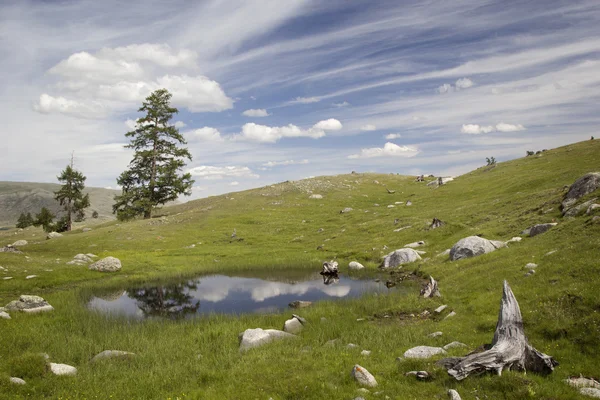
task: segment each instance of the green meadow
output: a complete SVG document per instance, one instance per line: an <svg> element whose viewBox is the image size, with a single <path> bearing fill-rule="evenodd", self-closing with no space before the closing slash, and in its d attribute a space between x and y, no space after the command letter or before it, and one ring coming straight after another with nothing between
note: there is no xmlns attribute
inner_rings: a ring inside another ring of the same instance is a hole
<svg viewBox="0 0 600 400"><path fill-rule="evenodd" d="M448 389L456 389L464 399L585 399L563 380L575 374L600 378L600 224L591 222L592 216L561 217L560 204L568 186L587 172L600 171L600 140L572 144L535 155L480 168L439 187L416 181L412 175L358 173L285 182L266 187L207 198L164 208L151 220L103 223L84 233L81 225L60 238L47 240L40 228L0 232L0 246L24 239L23 254L0 253L1 277L14 277L0 282L0 305L4 305L25 293L44 297L55 311L39 314L11 313L12 320L0 319L0 398L13 399L355 399L444 399ZM371 294L355 299L315 302L311 307L274 314L215 315L181 320L160 319L134 320L91 311L85 306L93 293L113 292L129 285L188 278L210 273L273 276L285 269L320 270L323 261L338 260L342 274L348 274L348 262L358 261L367 267L363 275L375 274L384 255L411 242L424 240L422 260L405 266L400 271L425 278L431 275L439 282L442 298L425 299L418 297L422 279L400 282L401 289L384 296ZM551 375L505 371L502 375L484 374L458 382L434 363L441 357L424 360L397 360L409 348L420 345L441 346L456 340L468 346L449 350L449 356L461 356L491 342L496 324L504 279L509 282L519 302L528 339L535 348L554 357L560 364ZM238 335L248 328L280 329L293 312L309 322L296 340L278 341L240 353ZM486 255L453 262L441 254L462 238L474 235L505 241L520 235L523 239ZM65 264L80 252L120 258L123 268L118 273L99 273L82 266ZM363 394L349 373L358 363L374 375L379 385ZM78 369L77 376L53 376L41 353L48 354L51 362L70 364ZM92 356L109 349L136 353L132 359L91 362ZM554 221L559 224L545 233L531 238L519 233L532 225ZM405 372L424 369L433 376L427 381L419 381ZM434 217L446 223L434 231L427 228ZM537 263L536 273L526 277L526 263ZM27 385L10 384L8 377L21 377ZM449 305L441 316L432 311L441 304ZM582 198L580 202L600 196L598 191ZM439 338L426 336L438 330L444 333ZM418 317L425 309L432 313L430 317ZM310 199L310 194L321 194L323 199ZM457 316L443 319L452 310ZM325 343L339 338L332 347Z"/></svg>

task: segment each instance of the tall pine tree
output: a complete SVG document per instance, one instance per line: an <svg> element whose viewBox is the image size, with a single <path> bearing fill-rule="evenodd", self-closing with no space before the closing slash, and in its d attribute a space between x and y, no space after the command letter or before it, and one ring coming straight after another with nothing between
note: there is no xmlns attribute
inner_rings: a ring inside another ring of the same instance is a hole
<svg viewBox="0 0 600 400"><path fill-rule="evenodd" d="M178 110L170 106L170 100L172 96L166 89L159 89L147 97L139 111L146 115L138 119L135 130L126 133L126 137L131 138L131 144L124 146L135 150L133 159L129 165L129 169L123 172L116 181L122 188L122 194L115 197L115 203L113 209L119 219L123 220L133 218L139 215L143 215L145 219L151 218L153 209L168 202L176 200L179 194L190 195L193 182L189 173L181 173L187 159L191 161L191 155L187 148L179 146L187 143L176 127L170 124L170 120Z"/></svg>
<svg viewBox="0 0 600 400"><path fill-rule="evenodd" d="M80 172L74 169L73 164L73 156L71 162L61 173L57 178L63 185L55 194L55 198L65 210L65 214L60 224L57 224L57 231L71 231L73 220L80 221L84 219L85 215L85 208L90 207L89 194L83 194L83 190L85 186L86 177Z"/></svg>

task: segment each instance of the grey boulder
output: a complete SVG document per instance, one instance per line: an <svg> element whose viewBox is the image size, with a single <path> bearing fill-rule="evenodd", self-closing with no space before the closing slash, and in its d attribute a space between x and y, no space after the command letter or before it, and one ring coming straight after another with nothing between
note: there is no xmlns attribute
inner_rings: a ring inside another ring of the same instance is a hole
<svg viewBox="0 0 600 400"><path fill-rule="evenodd" d="M25 240L18 240L11 245L14 247L24 246L28 244L29 243Z"/></svg>
<svg viewBox="0 0 600 400"><path fill-rule="evenodd" d="M436 355L443 354L447 354L445 350L440 347L422 346L418 346L407 350L404 354L404 358L415 359L424 359L432 357Z"/></svg>
<svg viewBox="0 0 600 400"><path fill-rule="evenodd" d="M53 307L45 300L42 297L30 295L21 295L19 299L9 303L5 306L6 310L11 311L22 311L28 313L35 313L39 312L52 311Z"/></svg>
<svg viewBox="0 0 600 400"><path fill-rule="evenodd" d="M0 311L0 319L11 319L10 315L6 312L4 311Z"/></svg>
<svg viewBox="0 0 600 400"><path fill-rule="evenodd" d="M364 269L364 266L358 262L354 261L351 261L348 266L349 270L359 270Z"/></svg>
<svg viewBox="0 0 600 400"><path fill-rule="evenodd" d="M600 188L600 172L592 172L585 175L578 179L572 184L564 198L562 202L562 208L563 212L574 205L578 199Z"/></svg>
<svg viewBox="0 0 600 400"><path fill-rule="evenodd" d="M403 264L411 263L422 259L420 256L414 249L408 248L401 248L390 253L385 256L382 263L381 268L387 269L388 268L393 268Z"/></svg>
<svg viewBox="0 0 600 400"><path fill-rule="evenodd" d="M245 351L252 348L261 346L265 344L269 343L275 340L295 338L298 337L289 333L272 329L264 330L260 328L256 328L254 329L248 329L243 332L239 335L240 347L240 351Z"/></svg>
<svg viewBox="0 0 600 400"><path fill-rule="evenodd" d="M373 375L369 371L357 364L353 368L351 372L352 377L362 386L373 387L377 387L377 382Z"/></svg>
<svg viewBox="0 0 600 400"><path fill-rule="evenodd" d="M21 385L25 385L26 383L23 379L16 377L10 377L10 382L14 384Z"/></svg>
<svg viewBox="0 0 600 400"><path fill-rule="evenodd" d="M303 328L306 321L305 319L297 315L293 314L291 319L285 321L283 329L284 332L287 332L292 334L296 334L300 332Z"/></svg>
<svg viewBox="0 0 600 400"><path fill-rule="evenodd" d="M88 269L103 272L115 272L121 270L121 264L120 260L114 257L107 257L100 260L90 265Z"/></svg>
<svg viewBox="0 0 600 400"><path fill-rule="evenodd" d="M563 211L563 216L568 217L575 217L583 213L583 212L588 210L598 199L599 198L594 198L590 200L573 207Z"/></svg>
<svg viewBox="0 0 600 400"><path fill-rule="evenodd" d="M48 239L52 239L62 237L63 235L59 233L55 232L51 232L47 234L46 238Z"/></svg>
<svg viewBox="0 0 600 400"><path fill-rule="evenodd" d="M74 367L66 364L50 363L49 362L49 366L52 373L59 376L72 376L77 374L77 369Z"/></svg>
<svg viewBox="0 0 600 400"><path fill-rule="evenodd" d="M459 240L451 249L449 254L452 261L473 257L492 252L501 247L507 246L504 242L490 240L476 236L471 236Z"/></svg>
<svg viewBox="0 0 600 400"><path fill-rule="evenodd" d="M557 225L557 223L547 223L543 224L537 224L530 228L529 232L529 236L532 237L546 232L553 227Z"/></svg>

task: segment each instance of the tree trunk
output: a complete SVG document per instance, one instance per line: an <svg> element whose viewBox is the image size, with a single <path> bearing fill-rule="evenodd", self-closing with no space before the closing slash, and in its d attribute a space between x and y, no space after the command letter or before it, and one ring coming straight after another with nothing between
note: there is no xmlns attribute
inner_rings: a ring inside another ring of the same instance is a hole
<svg viewBox="0 0 600 400"><path fill-rule="evenodd" d="M426 286L422 289L420 294L424 297L426 298L437 297L441 297L441 293L439 291L438 284L431 275L430 280Z"/></svg>
<svg viewBox="0 0 600 400"><path fill-rule="evenodd" d="M529 344L524 332L522 316L516 299L508 283L504 281L503 295L497 324L491 348L486 351L458 358L450 358L442 360L439 363L448 369L448 374L459 380L466 378L470 374L488 371L495 371L500 376L503 369L514 369L522 371L531 371L546 374L550 374L558 363L552 357L538 351Z"/></svg>

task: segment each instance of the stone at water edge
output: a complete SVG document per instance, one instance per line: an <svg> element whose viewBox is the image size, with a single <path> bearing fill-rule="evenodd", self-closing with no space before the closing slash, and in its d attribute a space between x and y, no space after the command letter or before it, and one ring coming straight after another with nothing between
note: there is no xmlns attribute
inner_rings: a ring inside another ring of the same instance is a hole
<svg viewBox="0 0 600 400"><path fill-rule="evenodd" d="M364 269L364 266L358 262L354 261L351 261L348 266L349 270L359 270Z"/></svg>
<svg viewBox="0 0 600 400"><path fill-rule="evenodd" d="M52 373L59 376L72 376L77 374L77 369L74 367L66 364L50 363L49 362L49 366Z"/></svg>
<svg viewBox="0 0 600 400"><path fill-rule="evenodd" d="M393 268L403 264L414 262L421 259L420 255L413 249L409 248L401 248L390 253L385 256L382 264L380 268Z"/></svg>
<svg viewBox="0 0 600 400"><path fill-rule="evenodd" d="M377 382L373 375L369 371L357 364L353 368L351 374L354 379L362 386L373 387L377 387Z"/></svg>
<svg viewBox="0 0 600 400"><path fill-rule="evenodd" d="M299 318L293 317L292 319L286 320L284 324L283 331L286 332L293 334L299 333L303 328L303 324Z"/></svg>
<svg viewBox="0 0 600 400"><path fill-rule="evenodd" d="M544 233L553 227L559 224L557 223L546 223L544 224L537 224L530 228L529 232L529 236L532 237Z"/></svg>
<svg viewBox="0 0 600 400"><path fill-rule="evenodd" d="M243 332L239 334L240 346L240 351L245 351L251 348L257 347L269 343L274 340L293 338L298 338L294 335L286 332L270 329L264 330L260 328L253 329L248 329Z"/></svg>
<svg viewBox="0 0 600 400"><path fill-rule="evenodd" d="M103 272L115 272L121 270L121 263L119 259L114 257L106 257L90 265L88 269Z"/></svg>
<svg viewBox="0 0 600 400"><path fill-rule="evenodd" d="M21 385L25 385L26 383L23 379L16 377L10 377L10 382L14 384Z"/></svg>
<svg viewBox="0 0 600 400"><path fill-rule="evenodd" d="M293 301L287 305L291 308L304 308L308 307L312 305L312 303L313 302L309 301L295 300L297 301Z"/></svg>
<svg viewBox="0 0 600 400"><path fill-rule="evenodd" d="M94 362L106 359L122 359L131 358L135 356L135 353L125 351L115 350L105 350L98 354L92 358L91 362Z"/></svg>
<svg viewBox="0 0 600 400"><path fill-rule="evenodd" d="M439 347L423 346L418 346L407 350L404 354L404 358L417 359L424 359L432 357L436 355L442 354L443 355L448 353L444 349Z"/></svg>

